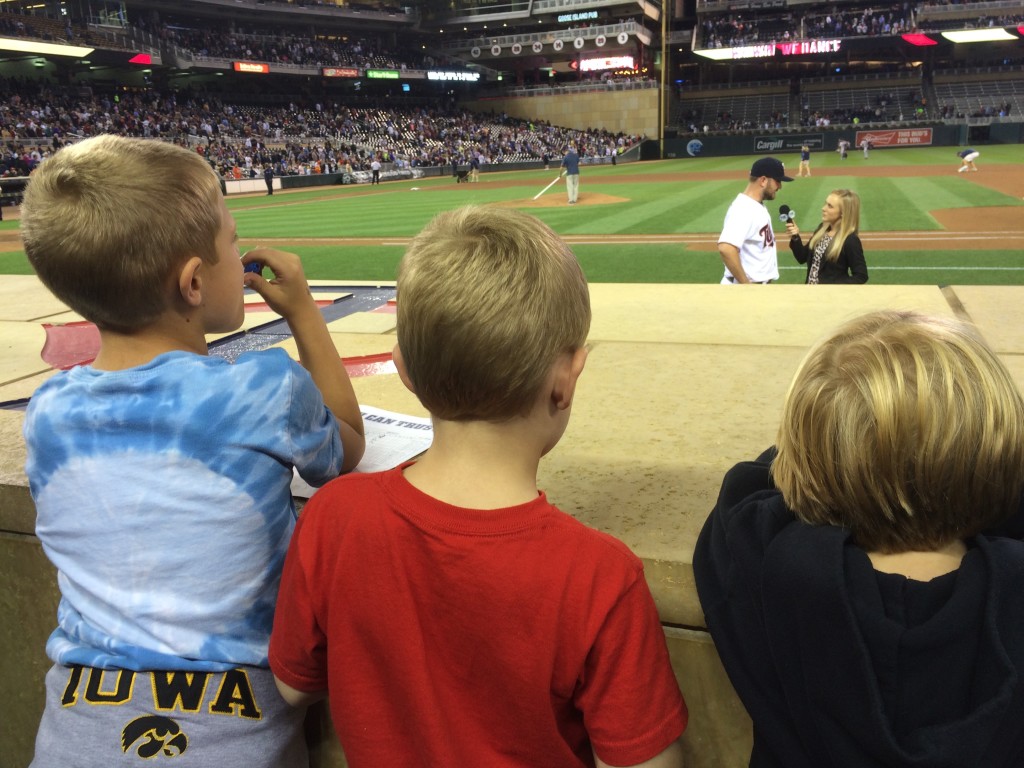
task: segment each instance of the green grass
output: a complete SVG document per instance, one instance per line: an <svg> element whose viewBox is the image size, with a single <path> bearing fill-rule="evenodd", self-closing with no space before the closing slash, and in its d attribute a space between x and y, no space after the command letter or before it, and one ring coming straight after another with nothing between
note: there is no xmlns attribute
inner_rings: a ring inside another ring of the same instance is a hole
<svg viewBox="0 0 1024 768"><path fill-rule="evenodd" d="M452 186L450 177L391 182L373 188L364 185L312 188L287 194L228 199L244 247L252 247L262 238L285 238L279 247L300 253L309 279L391 280L407 240L439 211L463 205L527 201L557 175L553 170L485 173L480 184ZM855 151L843 162L834 151L812 154L813 177L786 184L770 208L773 214L782 202L795 210L803 230L811 231L828 191L843 187L854 189L862 198L861 229L865 235L913 230L942 231L932 212L944 209L1003 206L1021 209L1012 224L1024 217L1024 201L974 183L986 171L1003 165L1024 173L1024 160L1019 146L981 147L980 174L965 178L958 174L954 147L875 150L867 161ZM582 190L623 199L609 204L528 209L564 236L599 236L717 234L729 203L742 188L752 157L704 157L582 168ZM1024 265L1018 245L1008 241L1004 250L888 251L868 248L867 256L872 283L911 284L1024 284ZM592 282L717 282L723 269L715 251L688 246L680 242L580 244L573 247ZM778 254L784 283L802 283L804 270L792 259L782 237ZM316 238L385 237L385 246L315 245L302 240ZM0 254L0 274L27 274L32 271L22 253ZM888 169L883 177L846 176L841 171L869 166ZM950 173L937 176L916 176L922 165L945 165ZM553 200L565 199L561 183L546 193ZM790 168L796 168L797 156L779 155ZM4 221L0 230L15 229L18 223Z"/></svg>
<svg viewBox="0 0 1024 768"><path fill-rule="evenodd" d="M0 253L0 274L15 275L23 275L34 274L23 252L15 252L13 253Z"/></svg>

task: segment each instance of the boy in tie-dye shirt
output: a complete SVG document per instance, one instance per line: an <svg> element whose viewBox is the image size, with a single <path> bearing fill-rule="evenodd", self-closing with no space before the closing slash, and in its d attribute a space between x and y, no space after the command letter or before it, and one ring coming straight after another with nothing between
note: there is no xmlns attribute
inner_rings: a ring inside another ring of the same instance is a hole
<svg viewBox="0 0 1024 768"><path fill-rule="evenodd" d="M57 627L46 645L54 664L46 679L47 698L32 767L135 765L150 757L173 756L178 767L238 764L251 768L305 764L301 722L279 699L267 666L267 647L283 559L296 519L289 488L293 468L314 485L355 467L365 447L357 398L295 255L263 248L239 256L234 220L224 202L217 177L199 155L169 143L101 136L64 149L37 169L26 191L21 224L26 254L49 290L98 327L102 345L94 363L56 375L39 388L26 412L27 473L37 512L37 534L56 569L61 593ZM245 353L234 364L207 354L206 334L235 331L244 317L243 283L288 321L298 346L302 367L280 350ZM272 281L242 268L256 260L274 272Z"/></svg>

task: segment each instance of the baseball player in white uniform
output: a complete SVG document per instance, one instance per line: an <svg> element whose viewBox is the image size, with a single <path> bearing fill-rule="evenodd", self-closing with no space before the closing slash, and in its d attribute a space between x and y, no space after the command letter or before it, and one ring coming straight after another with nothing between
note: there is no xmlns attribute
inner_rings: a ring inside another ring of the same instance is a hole
<svg viewBox="0 0 1024 768"><path fill-rule="evenodd" d="M793 181L791 177L786 176L783 162L771 157L766 157L758 160L753 164L746 189L738 195L729 207L718 243L718 250L726 270L721 284L769 283L779 278L776 244L770 215L764 205L765 200L773 200L784 182Z"/></svg>

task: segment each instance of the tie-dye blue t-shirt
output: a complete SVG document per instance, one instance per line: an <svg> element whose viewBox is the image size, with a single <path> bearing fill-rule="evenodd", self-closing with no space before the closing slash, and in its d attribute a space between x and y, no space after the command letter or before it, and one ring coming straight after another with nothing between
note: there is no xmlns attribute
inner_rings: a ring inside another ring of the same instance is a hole
<svg viewBox="0 0 1024 768"><path fill-rule="evenodd" d="M47 643L47 655L57 663L133 669L222 669L238 665L264 666L282 564L296 518L289 487L293 464L305 480L317 486L339 474L343 455L338 426L308 373L279 349L243 354L235 363L185 352L167 353L142 366L114 372L81 367L56 375L39 388L27 408L24 430L28 451L26 470L37 512L37 535L57 571L61 597L57 628Z"/></svg>

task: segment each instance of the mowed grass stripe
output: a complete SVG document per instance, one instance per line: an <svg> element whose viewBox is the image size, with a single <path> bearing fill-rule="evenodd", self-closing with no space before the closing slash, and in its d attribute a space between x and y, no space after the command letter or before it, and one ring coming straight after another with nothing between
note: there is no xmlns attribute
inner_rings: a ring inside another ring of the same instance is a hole
<svg viewBox="0 0 1024 768"><path fill-rule="evenodd" d="M720 279L722 268L717 253L704 249L691 249L677 243L611 243L605 244L582 244L573 246L589 280L596 283L715 283ZM1024 285L1024 264L1018 251L959 250L949 251L897 251L875 250L869 247L866 254L872 284L987 285ZM405 245L351 247L295 244L274 246L298 253L303 260L304 270L310 280L393 280ZM782 284L802 283L805 269L795 262L785 243L780 243L779 256ZM23 252L0 254L0 274L33 274ZM245 240L242 246L250 247L255 243Z"/></svg>
<svg viewBox="0 0 1024 768"><path fill-rule="evenodd" d="M565 206L563 183L547 192L555 208L533 207L526 202L555 177L557 169L484 174L482 183L453 186L451 176L386 183L374 188L366 185L311 188L282 195L229 198L246 248L265 238L282 238L275 246L301 253L310 278L391 280L407 241L437 212L469 203L521 204L565 236L588 238L573 247L594 282L718 282L722 265L712 246L729 203L743 188L752 157L686 159L583 168L582 194L598 193L627 199L623 203ZM1013 239L996 233L991 236L1006 243L1000 251L876 251L869 241L890 231L899 240L911 230L942 233L930 210L984 206L1023 206L1024 202L980 185L984 173L1001 159L1021 170L1020 146L983 147L979 174L957 175L953 147L875 151L868 162L853 153L844 165L833 152L812 154L812 168L856 168L865 163L890 169L889 178L848 175L814 176L785 185L777 200L767 203L779 240L779 258L784 282L801 282L803 276L788 250L777 207L784 202L798 211L798 222L806 235L818 223L824 198L832 188L849 187L859 192L864 204L862 223L873 283L893 282L1022 284L1020 252ZM305 244L288 238L393 237L393 246ZM949 164L949 176L900 176L900 165ZM25 275L31 272L23 253L0 254L0 272ZM600 242L601 236L679 236L679 242ZM729 179L700 180L697 173L728 170ZM697 236L701 241L688 249L681 240ZM1019 227L1012 215L1003 230ZM17 222L3 222L0 229L15 229ZM796 159L784 156L793 171Z"/></svg>
<svg viewBox="0 0 1024 768"><path fill-rule="evenodd" d="M713 283L721 280L722 268L717 253L703 249L691 249L675 243L611 243L607 244L580 244L572 246L589 280L596 283ZM1002 252L965 250L957 251L876 251L869 248L866 255L872 284L1024 284L1024 266L1019 258L1011 263ZM301 255L307 276L311 279L393 280L405 246L367 246L356 248L325 245L300 245L291 249ZM784 243L779 248L781 283L803 283L805 268L797 263Z"/></svg>
<svg viewBox="0 0 1024 768"><path fill-rule="evenodd" d="M372 194L336 196L298 204L288 201L276 206L234 206L241 233L253 237L337 237L412 236L437 212L467 204L524 203L525 207L562 234L677 233L717 232L726 208L743 186L743 181L675 181L671 183L611 183L607 178L585 176L582 184L583 196L596 193L621 198L628 202L568 207L564 203L564 187L560 184L545 194L553 208L536 208L528 205L533 187L492 182L461 186L456 190L392 185ZM1021 200L961 179L951 177L837 177L804 179L785 185L775 200L767 204L774 219L783 202L798 212L797 222L808 232L820 221L820 209L828 193L835 188L853 188L862 198L862 231L871 232L942 229L929 212L936 209L987 206L1022 206Z"/></svg>

